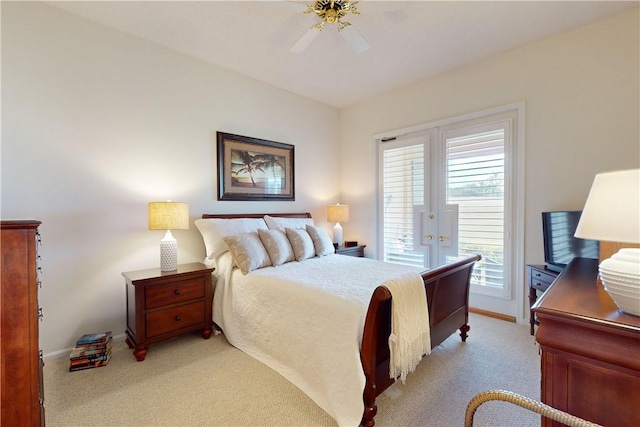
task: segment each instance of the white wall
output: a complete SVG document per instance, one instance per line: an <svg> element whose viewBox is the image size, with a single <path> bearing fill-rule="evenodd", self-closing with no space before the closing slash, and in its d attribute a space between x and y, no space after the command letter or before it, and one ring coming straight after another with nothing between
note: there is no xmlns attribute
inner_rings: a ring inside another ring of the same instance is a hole
<svg viewBox="0 0 640 427"><path fill-rule="evenodd" d="M375 147L373 135L521 101L526 102L526 144L525 241L516 243L524 246L525 263L543 263L543 256L540 213L547 210L582 209L594 176L597 172L640 167L639 101L640 59L639 8L628 12L492 58L455 70L341 110L342 191L344 203L350 203L352 220L345 227L345 238L373 244L376 238L375 217L370 213L375 211L376 183ZM505 314L515 316L524 314L526 301L522 298L503 305ZM488 309L498 310L500 306L489 300L472 295L472 304ZM521 282L519 294L524 294L525 283ZM366 248L370 255L375 245Z"/></svg>
<svg viewBox="0 0 640 427"><path fill-rule="evenodd" d="M325 204L339 202L339 170L333 161L339 151L339 112L332 108L109 29L40 3L2 2L2 126L1 219L41 219L43 288L38 296L45 315L40 331L41 347L47 355L70 348L80 334L104 330L122 334L125 329L125 291L121 272L159 266L159 242L164 232L147 230L147 202L168 199L190 203L191 225L202 213L243 212L309 211L330 232L324 213ZM216 130L251 136L295 145L296 202L217 202ZM194 225L188 231L174 231L179 243L179 263L203 260L205 247Z"/></svg>

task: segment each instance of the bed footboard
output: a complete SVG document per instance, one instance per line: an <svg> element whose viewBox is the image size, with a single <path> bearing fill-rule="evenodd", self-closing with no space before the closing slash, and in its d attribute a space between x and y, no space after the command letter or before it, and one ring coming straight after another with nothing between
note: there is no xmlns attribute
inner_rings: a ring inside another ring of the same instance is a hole
<svg viewBox="0 0 640 427"><path fill-rule="evenodd" d="M476 262L481 259L480 255L472 255L421 273L425 285L429 315L431 342L431 349L440 344L458 329L463 342L466 341L468 330L468 312L469 290L471 273ZM363 426L370 427L374 425L374 418L377 412L375 399L395 381L389 377L390 354L387 340L391 331L391 293L386 287L380 286L374 290L368 310L363 333L361 356L366 382L363 396L365 407L362 422Z"/></svg>

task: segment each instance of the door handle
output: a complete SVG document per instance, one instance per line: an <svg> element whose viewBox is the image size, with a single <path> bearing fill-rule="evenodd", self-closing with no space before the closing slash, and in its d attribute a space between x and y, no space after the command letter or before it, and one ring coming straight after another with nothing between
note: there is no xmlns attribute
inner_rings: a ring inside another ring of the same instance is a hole
<svg viewBox="0 0 640 427"><path fill-rule="evenodd" d="M444 236L440 235L442 236L439 236L439 241L443 242L444 241L448 240L448 237Z"/></svg>
<svg viewBox="0 0 640 427"><path fill-rule="evenodd" d="M433 240L434 236L431 234L424 236L426 238L430 240Z"/></svg>

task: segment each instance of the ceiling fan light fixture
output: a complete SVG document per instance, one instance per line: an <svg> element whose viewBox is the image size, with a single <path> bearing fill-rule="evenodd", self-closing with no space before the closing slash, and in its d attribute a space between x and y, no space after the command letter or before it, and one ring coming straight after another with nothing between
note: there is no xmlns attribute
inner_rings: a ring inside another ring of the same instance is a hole
<svg viewBox="0 0 640 427"><path fill-rule="evenodd" d="M307 48L323 28L325 23L330 24L338 23L338 30L350 47L357 53L363 52L371 47L358 31L353 28L350 23L340 20L349 13L356 15L360 14L356 7L357 2L353 2L344 0L315 0L314 5L308 5L305 14L315 13L322 21L313 25L293 46L290 51L296 53L301 53Z"/></svg>
<svg viewBox="0 0 640 427"><path fill-rule="evenodd" d="M325 14L325 21L330 24L333 24L339 20L338 15L338 14L335 10L331 9L329 9Z"/></svg>
<svg viewBox="0 0 640 427"><path fill-rule="evenodd" d="M353 2L341 0L316 0L314 4L308 6L306 13L314 13L325 22L332 24L339 22L343 17L349 13L355 15L359 15L359 12L356 7L357 2Z"/></svg>

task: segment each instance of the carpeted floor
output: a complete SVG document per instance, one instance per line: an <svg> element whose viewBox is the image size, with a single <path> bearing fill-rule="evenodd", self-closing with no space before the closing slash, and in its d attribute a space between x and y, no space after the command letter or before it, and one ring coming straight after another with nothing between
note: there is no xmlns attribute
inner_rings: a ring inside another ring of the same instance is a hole
<svg viewBox="0 0 640 427"><path fill-rule="evenodd" d="M48 360L44 369L46 411L46 423L49 427L62 426L335 426L335 421L294 386L274 371L229 345L222 334L205 341L196 332L150 346L146 361L138 363L123 342L115 342L111 362L105 367L69 373L67 359ZM479 392L491 389L505 389L538 400L540 392L540 360L537 347L526 326L472 314L470 321L471 330L467 343L462 343L457 335L451 337L424 359L404 384L396 383L401 395L392 399L384 395L378 398L377 426L463 426L466 407L470 399ZM473 426L540 426L540 416L504 402L489 402L478 408Z"/></svg>

